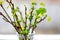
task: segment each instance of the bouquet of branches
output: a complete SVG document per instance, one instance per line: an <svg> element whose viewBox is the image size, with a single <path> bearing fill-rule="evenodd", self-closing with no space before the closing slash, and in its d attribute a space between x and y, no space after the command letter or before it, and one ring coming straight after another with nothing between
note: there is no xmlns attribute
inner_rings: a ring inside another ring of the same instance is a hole
<svg viewBox="0 0 60 40"><path fill-rule="evenodd" d="M35 8L35 6L38 4L34 1L31 2L31 7L29 13L27 12L27 6L25 4L24 7L25 9L24 10L25 10L25 13L24 12L25 15L24 18L23 18L22 12L20 10L19 7L15 7L14 3L12 2L12 0L5 0L9 5L11 9L11 12L13 19L11 19L11 18L6 10L3 5L3 0L2 1L0 1L0 7L3 9L4 12L5 12L5 14L7 14L5 15L2 12L0 12L0 16L2 16L4 21L5 20L6 22L10 23L15 29L18 32L18 34L20 34L24 36L23 40L29 40L27 39L27 35L29 35L29 33L33 33L34 30L37 27L37 24L38 24L43 21L44 19L46 19L47 16L47 14L46 14L46 8L45 8L45 4L41 2L40 4L41 7L40 8ZM17 12L19 13L19 16L17 15ZM31 29L31 32L30 32ZM6 15L8 15L6 16ZM28 22L29 21L29 22Z"/></svg>

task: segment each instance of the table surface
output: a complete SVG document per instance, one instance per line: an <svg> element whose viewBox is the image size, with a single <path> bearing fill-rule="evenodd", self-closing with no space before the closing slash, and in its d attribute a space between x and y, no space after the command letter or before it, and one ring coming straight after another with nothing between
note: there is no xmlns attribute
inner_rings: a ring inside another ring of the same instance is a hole
<svg viewBox="0 0 60 40"><path fill-rule="evenodd" d="M33 40L60 40L60 35L53 35L41 34L37 34L39 35L35 35L33 36ZM0 34L0 40L18 40L18 36L15 34L9 34L11 35L7 34L6 35L4 34Z"/></svg>

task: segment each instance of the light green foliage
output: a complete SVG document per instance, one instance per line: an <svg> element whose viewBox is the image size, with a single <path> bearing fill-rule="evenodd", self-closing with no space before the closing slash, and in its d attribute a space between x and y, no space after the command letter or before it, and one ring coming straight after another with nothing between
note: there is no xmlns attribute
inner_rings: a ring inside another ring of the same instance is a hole
<svg viewBox="0 0 60 40"><path fill-rule="evenodd" d="M13 17L17 17L15 16L16 14L17 11L18 13L18 8L16 7L13 11L12 9L12 13Z"/></svg>
<svg viewBox="0 0 60 40"><path fill-rule="evenodd" d="M45 5L42 1L40 4L41 6L45 6Z"/></svg>
<svg viewBox="0 0 60 40"><path fill-rule="evenodd" d="M46 13L46 9L44 8L40 8L36 10L36 14L39 15L39 14L44 15Z"/></svg>
<svg viewBox="0 0 60 40"><path fill-rule="evenodd" d="M21 27L23 31L25 29L23 25Z"/></svg>
<svg viewBox="0 0 60 40"><path fill-rule="evenodd" d="M11 8L12 5L10 5L6 8Z"/></svg>
<svg viewBox="0 0 60 40"><path fill-rule="evenodd" d="M33 5L36 5L36 3L34 2L30 3Z"/></svg>
<svg viewBox="0 0 60 40"><path fill-rule="evenodd" d="M49 15L47 18L48 22L52 21L51 20L51 17Z"/></svg>
<svg viewBox="0 0 60 40"><path fill-rule="evenodd" d="M33 18L33 16L30 16L29 18L30 22Z"/></svg>
<svg viewBox="0 0 60 40"><path fill-rule="evenodd" d="M0 5L4 4L4 0L0 0Z"/></svg>
<svg viewBox="0 0 60 40"><path fill-rule="evenodd" d="M11 12L14 13L18 12L18 8L16 8Z"/></svg>
<svg viewBox="0 0 60 40"><path fill-rule="evenodd" d="M27 16L28 19L30 15L27 13L26 17Z"/></svg>
<svg viewBox="0 0 60 40"><path fill-rule="evenodd" d="M34 27L34 24L31 24L32 27Z"/></svg>
<svg viewBox="0 0 60 40"><path fill-rule="evenodd" d="M34 22L34 26L37 25L37 22Z"/></svg>
<svg viewBox="0 0 60 40"><path fill-rule="evenodd" d="M18 27L18 25L17 20L16 22L15 22Z"/></svg>
<svg viewBox="0 0 60 40"><path fill-rule="evenodd" d="M30 3L33 5L37 5L36 0L34 0Z"/></svg>
<svg viewBox="0 0 60 40"><path fill-rule="evenodd" d="M41 1L40 6L44 6L43 7L36 9L36 15L38 16L39 15L44 16L44 15L46 12L46 8L44 8L45 4L42 2Z"/></svg>
<svg viewBox="0 0 60 40"><path fill-rule="evenodd" d="M26 30L23 30L22 29L21 34L26 35L30 34L29 33L29 30L25 29Z"/></svg>
<svg viewBox="0 0 60 40"><path fill-rule="evenodd" d="M41 18L39 17L41 16L36 16L37 19Z"/></svg>
<svg viewBox="0 0 60 40"><path fill-rule="evenodd" d="M35 16L38 20L40 17L40 15L35 14Z"/></svg>

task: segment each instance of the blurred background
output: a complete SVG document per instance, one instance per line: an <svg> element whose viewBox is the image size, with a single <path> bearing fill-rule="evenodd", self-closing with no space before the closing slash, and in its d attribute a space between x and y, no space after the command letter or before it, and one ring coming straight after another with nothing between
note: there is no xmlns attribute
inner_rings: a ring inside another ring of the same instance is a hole
<svg viewBox="0 0 60 40"><path fill-rule="evenodd" d="M40 23L39 23L37 28L35 29L35 33L38 34L60 34L60 0L41 0L37 0L38 3L40 3L40 1L42 1L47 5L45 6L47 10L47 14L51 17L51 22L48 22L47 19L46 19ZM12 27L13 26L3 20L1 16L0 17L0 34L16 34L16 32L14 28ZM15 2L16 6L20 6L19 7L23 14L24 14L24 4L26 4L28 8L30 8L30 4L29 3L33 0L14 0L14 4ZM6 7L8 6L8 4L4 4L4 7L9 14L10 15L11 15L10 8L9 11ZM4 13L4 12L0 6L0 11ZM39 7L38 4L37 7Z"/></svg>

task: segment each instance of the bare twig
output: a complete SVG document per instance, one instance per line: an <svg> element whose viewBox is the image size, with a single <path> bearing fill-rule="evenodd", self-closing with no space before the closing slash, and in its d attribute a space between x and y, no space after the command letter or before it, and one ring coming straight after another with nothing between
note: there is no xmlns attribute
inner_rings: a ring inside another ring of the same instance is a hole
<svg viewBox="0 0 60 40"><path fill-rule="evenodd" d="M27 8L25 4L25 30L27 26Z"/></svg>
<svg viewBox="0 0 60 40"><path fill-rule="evenodd" d="M34 10L34 6L33 6L31 11L30 14L31 12L30 16L34 17L33 16L32 14ZM32 20L30 20L29 30L31 28L31 24Z"/></svg>
<svg viewBox="0 0 60 40"><path fill-rule="evenodd" d="M15 14L14 16L17 16L14 18L13 16L13 18L15 22L15 18L19 26L17 27L20 27L21 31L22 29L20 23L18 19L18 17L16 13ZM7 0L6 1L10 4L8 5L12 5L11 10L12 8L12 12L14 9L14 3L13 5L12 0L10 0L10 2ZM16 24L15 23L15 25L16 25Z"/></svg>
<svg viewBox="0 0 60 40"><path fill-rule="evenodd" d="M46 19L47 15L45 15L45 17L41 19L39 19L41 20L36 23L39 23L45 19Z"/></svg>
<svg viewBox="0 0 60 40"><path fill-rule="evenodd" d="M0 5L6 14L10 20L11 21L12 21L10 17L4 8L3 5Z"/></svg>
<svg viewBox="0 0 60 40"><path fill-rule="evenodd" d="M35 22L39 23L43 21L47 16L46 14L45 17L41 19L39 19L41 20L37 22L37 18L36 18L34 23L37 23ZM31 33L33 33L34 29L38 26L35 24L35 28L34 26Z"/></svg>
<svg viewBox="0 0 60 40"><path fill-rule="evenodd" d="M0 11L0 15L4 17L4 19L10 23L11 22L7 19L9 18L6 18Z"/></svg>
<svg viewBox="0 0 60 40"><path fill-rule="evenodd" d="M17 15L14 16L16 16L16 20L18 24L18 28L19 26L22 31L21 24L20 23Z"/></svg>
<svg viewBox="0 0 60 40"><path fill-rule="evenodd" d="M2 19L9 23L11 23L11 22L4 18Z"/></svg>
<svg viewBox="0 0 60 40"><path fill-rule="evenodd" d="M14 10L14 3L13 5L12 0L8 1L10 0L6 0L6 2L8 2L10 6L12 5L11 9ZM15 23L15 18L13 16L14 21Z"/></svg>
<svg viewBox="0 0 60 40"><path fill-rule="evenodd" d="M13 5L12 0L8 1L10 0L5 0L10 4L8 5L12 5L11 9L14 9L14 3Z"/></svg>
<svg viewBox="0 0 60 40"><path fill-rule="evenodd" d="M21 33L19 32L18 32L20 28L17 27L14 23L15 22L10 22L0 11L0 15L3 16L3 20L4 20L9 23L15 28L18 33Z"/></svg>
<svg viewBox="0 0 60 40"><path fill-rule="evenodd" d="M22 13L19 9L19 7L17 7L18 9L19 14L20 13L21 18L23 22L24 23L25 23L23 18Z"/></svg>
<svg viewBox="0 0 60 40"><path fill-rule="evenodd" d="M13 16L14 22L11 20L8 14L2 5L1 6L7 15L11 22L9 23L12 24L12 25L16 30L19 34L18 30L19 31L15 22L15 18ZM10 5L11 5L12 12L14 9L14 3L13 5L12 0L8 1L10 0L6 0L9 4ZM9 22L7 19L3 18L6 22ZM5 16L4 15L4 17L5 17ZM17 18L16 17L16 19L17 19ZM20 30L20 27L19 28Z"/></svg>
<svg viewBox="0 0 60 40"><path fill-rule="evenodd" d="M32 28L32 32L30 33L33 33L34 29L38 26L36 25L37 21L37 17L34 22L34 27Z"/></svg>

